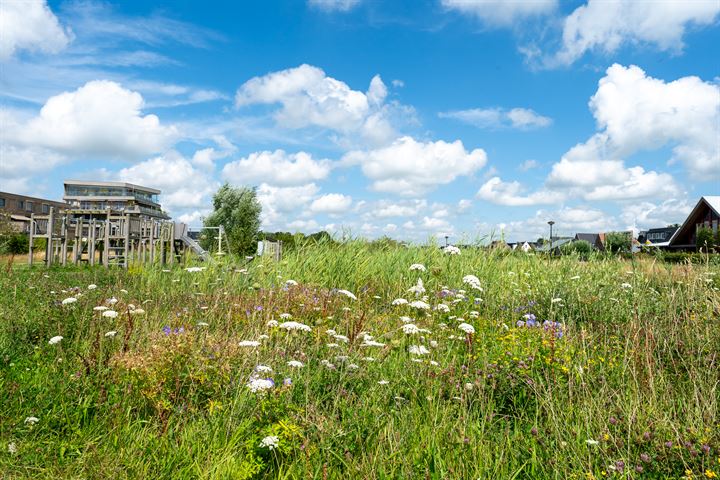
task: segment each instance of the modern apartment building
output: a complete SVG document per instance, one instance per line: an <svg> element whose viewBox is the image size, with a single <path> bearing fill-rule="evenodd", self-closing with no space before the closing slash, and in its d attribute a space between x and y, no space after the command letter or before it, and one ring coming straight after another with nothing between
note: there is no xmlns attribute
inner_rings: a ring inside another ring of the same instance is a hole
<svg viewBox="0 0 720 480"><path fill-rule="evenodd" d="M103 214L109 210L113 213L126 213L160 219L168 219L169 217L162 209L158 199L160 190L122 182L87 181L79 180L65 180L64 185L64 194L63 199L69 204L68 209L70 213L77 215Z"/></svg>
<svg viewBox="0 0 720 480"><path fill-rule="evenodd" d="M0 192L0 215L4 215L8 217L12 224L18 231L27 232L29 227L30 218L31 214L42 215L47 215L52 206L56 212L64 211L68 206L66 203L51 200L5 192Z"/></svg>

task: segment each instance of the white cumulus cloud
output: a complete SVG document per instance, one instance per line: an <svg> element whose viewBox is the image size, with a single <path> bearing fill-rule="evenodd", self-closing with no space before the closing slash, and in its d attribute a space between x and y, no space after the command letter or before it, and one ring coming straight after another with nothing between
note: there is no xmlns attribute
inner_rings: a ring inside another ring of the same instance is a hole
<svg viewBox="0 0 720 480"><path fill-rule="evenodd" d="M347 165L359 165L364 174L372 180L371 188L376 191L393 193L404 196L416 196L431 191L439 185L450 183L460 176L471 175L485 165L487 158L483 149L475 149L469 152L465 148L460 140L450 143L442 141L426 142L418 141L407 135L394 141L391 145L373 150L348 152L343 158L343 163Z"/></svg>
<svg viewBox="0 0 720 480"><path fill-rule="evenodd" d="M1 0L0 5L0 61L8 60L20 50L37 51L48 53L56 53L64 49L71 40L72 35L69 29L63 28L57 18L50 9L45 0Z"/></svg>
<svg viewBox="0 0 720 480"><path fill-rule="evenodd" d="M142 115L143 99L140 94L126 89L117 83L109 81L92 81L72 92L65 92L49 98L37 116L24 123L18 123L6 133L10 142L27 146L46 148L70 155L101 155L115 157L134 158L163 151L180 136L175 126L163 126L155 114Z"/></svg>
<svg viewBox="0 0 720 480"><path fill-rule="evenodd" d="M269 151L256 152L238 160L228 163L223 167L222 176L232 182L240 184L256 184L265 182L273 185L284 186L301 185L324 179L328 176L332 168L332 162L326 159L316 160L309 154L304 152L288 153L279 149L273 152Z"/></svg>
<svg viewBox="0 0 720 480"><path fill-rule="evenodd" d="M350 10L359 4L361 0L308 0L308 5L312 7L317 8L324 11L335 11L346 12Z"/></svg>
<svg viewBox="0 0 720 480"><path fill-rule="evenodd" d="M550 191L545 189L526 194L522 185L518 181L506 182L502 181L499 177L493 177L481 186L476 196L481 199L500 205L515 206L523 206L558 203L563 201L565 197L562 193Z"/></svg>
<svg viewBox="0 0 720 480"><path fill-rule="evenodd" d="M323 195L313 201L310 207L310 211L314 213L341 214L348 211L352 204L352 197L342 194L332 193L330 194Z"/></svg>
<svg viewBox="0 0 720 480"><path fill-rule="evenodd" d="M613 53L624 44L652 44L661 50L680 51L683 46L683 37L688 27L694 25L712 25L720 12L720 2L714 1L678 0L643 1L629 0L589 0L586 4L579 7L564 20L563 35L563 46L556 56L555 62L562 64L569 64L580 58L586 51L598 49L606 53Z"/></svg>

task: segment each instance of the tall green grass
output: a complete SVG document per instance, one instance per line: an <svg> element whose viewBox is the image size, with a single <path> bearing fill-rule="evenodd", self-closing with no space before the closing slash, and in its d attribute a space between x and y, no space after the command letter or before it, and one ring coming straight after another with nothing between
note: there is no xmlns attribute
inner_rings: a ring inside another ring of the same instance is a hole
<svg viewBox="0 0 720 480"><path fill-rule="evenodd" d="M340 245L322 244L289 251L281 262L225 260L212 263L202 272L137 266L127 271L96 268L10 269L0 283L0 478L651 478L710 477L720 470L720 367L720 268L709 265L668 265L649 259L633 261L601 256L584 261L573 257L554 258L469 249L454 257L432 247L377 247L357 240ZM416 299L408 290L422 277L429 305L448 304L451 312L420 312L390 303L397 298ZM275 387L266 394L251 393L246 384L258 364L271 365ZM289 333L266 324L285 312L314 331ZM559 325L552 328L516 326L526 312ZM432 333L403 334L401 315ZM101 304L120 312L117 319L104 318L92 308ZM461 282L468 273L479 277L482 292ZM418 357L407 352L410 345L425 345L431 353ZM385 347L361 347L365 331ZM278 436L278 449L260 447L262 438ZM261 339L259 348L238 347L240 340ZM464 319L476 332L468 336L456 327ZM349 339L347 345L325 333L329 328ZM295 370L286 364L291 358L306 364ZM340 288L355 293L357 302L337 292ZM426 272L408 270L416 262L428 267ZM56 334L65 337L57 345L47 343ZM62 306L61 301L73 295L78 302ZM130 315L132 304L146 313ZM33 425L24 421L31 415L40 419Z"/></svg>

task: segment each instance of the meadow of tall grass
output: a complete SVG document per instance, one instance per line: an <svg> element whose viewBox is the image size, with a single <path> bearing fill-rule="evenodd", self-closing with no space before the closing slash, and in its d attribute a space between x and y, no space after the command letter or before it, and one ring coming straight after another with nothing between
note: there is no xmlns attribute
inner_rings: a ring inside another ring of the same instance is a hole
<svg viewBox="0 0 720 480"><path fill-rule="evenodd" d="M128 269L8 267L0 278L0 478L220 478L428 478L471 479L714 478L720 473L720 268L709 264L670 265L651 259L549 257L467 249L455 255L433 247L379 247L355 241L303 247L289 252L282 261L224 259L194 268L149 266Z"/></svg>

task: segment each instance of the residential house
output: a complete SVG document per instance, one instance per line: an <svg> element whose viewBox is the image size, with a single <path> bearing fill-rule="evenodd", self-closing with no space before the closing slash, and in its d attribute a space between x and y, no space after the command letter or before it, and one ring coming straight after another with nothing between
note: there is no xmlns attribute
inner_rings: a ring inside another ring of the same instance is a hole
<svg viewBox="0 0 720 480"><path fill-rule="evenodd" d="M638 241L642 244L648 245L649 244L656 244L668 242L679 226L675 225L676 226L671 226L659 228L652 228L646 231L641 231L638 236Z"/></svg>
<svg viewBox="0 0 720 480"><path fill-rule="evenodd" d="M604 241L605 233L577 233L572 241L578 241L583 240L588 242L595 250L604 251L605 249Z"/></svg>
<svg viewBox="0 0 720 480"><path fill-rule="evenodd" d="M681 226L677 229L668 242L667 247L671 249L682 250L696 250L696 239L697 231L702 227L710 228L716 236L718 231L720 220L720 196L703 196L697 203Z"/></svg>

